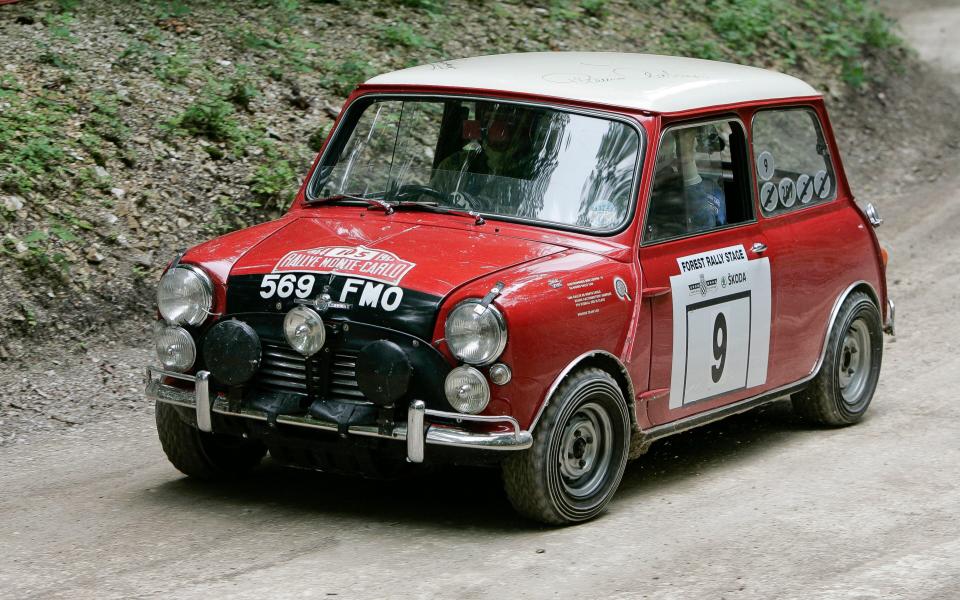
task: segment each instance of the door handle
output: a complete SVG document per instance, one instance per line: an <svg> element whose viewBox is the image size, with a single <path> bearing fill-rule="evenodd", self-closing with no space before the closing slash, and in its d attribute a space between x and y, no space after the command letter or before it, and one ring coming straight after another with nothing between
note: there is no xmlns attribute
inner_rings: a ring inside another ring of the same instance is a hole
<svg viewBox="0 0 960 600"><path fill-rule="evenodd" d="M756 242L752 245L751 250L753 253L760 254L767 250L767 245L761 242Z"/></svg>

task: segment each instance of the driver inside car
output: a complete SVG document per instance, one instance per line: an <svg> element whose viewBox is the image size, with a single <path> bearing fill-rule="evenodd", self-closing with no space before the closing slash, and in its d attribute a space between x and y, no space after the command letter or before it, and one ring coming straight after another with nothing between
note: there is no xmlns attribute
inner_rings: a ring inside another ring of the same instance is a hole
<svg viewBox="0 0 960 600"><path fill-rule="evenodd" d="M485 205L495 204L501 206L519 203L520 199L509 182L528 179L531 168L529 160L531 121L532 116L529 111L520 107L505 105L494 105L481 112L478 110L477 119L465 119L462 123L462 138L466 143L462 149L443 159L434 172L431 181L431 187L451 193L462 193L476 201L481 198ZM464 202L464 208L476 209L487 208L491 206L480 207Z"/></svg>
<svg viewBox="0 0 960 600"><path fill-rule="evenodd" d="M687 128L679 131L677 145L679 153L680 174L682 178L688 231L698 231L717 227L727 224L726 204L722 187L713 178L703 179L697 166L695 150L697 145L699 128Z"/></svg>
<svg viewBox="0 0 960 600"><path fill-rule="evenodd" d="M722 186L712 177L701 173L696 156L699 144L701 151L710 154L722 151L726 144L722 137L716 134L712 135L701 127L691 127L670 132L664 137L658 152L652 197L652 209L649 226L650 233L654 238L663 239L692 232L708 230L727 224L726 198Z"/></svg>

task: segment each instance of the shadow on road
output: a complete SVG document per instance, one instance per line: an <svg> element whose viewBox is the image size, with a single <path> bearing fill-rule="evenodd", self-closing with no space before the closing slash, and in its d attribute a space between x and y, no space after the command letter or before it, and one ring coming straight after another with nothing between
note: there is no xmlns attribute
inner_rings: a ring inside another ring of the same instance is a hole
<svg viewBox="0 0 960 600"><path fill-rule="evenodd" d="M344 526L394 525L400 523L454 531L471 530L505 534L536 530L539 526L516 516L503 492L498 469L471 467L448 467L424 469L392 481L369 480L288 468L269 460L242 482L206 483L183 478L171 480L139 496L146 502L167 506L202 506L205 510L245 512L252 508L258 512L257 520L268 518L319 518L343 521ZM778 403L655 443L647 455L629 464L615 503L642 502L645 496L662 493L667 486L694 478L710 470L728 468L754 454L772 451L774 446L788 441L794 433L810 429L793 415L788 403Z"/></svg>

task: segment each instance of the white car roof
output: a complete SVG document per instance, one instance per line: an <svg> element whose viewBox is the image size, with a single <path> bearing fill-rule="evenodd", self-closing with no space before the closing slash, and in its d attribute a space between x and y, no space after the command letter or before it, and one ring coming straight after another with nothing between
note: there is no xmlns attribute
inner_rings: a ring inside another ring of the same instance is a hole
<svg viewBox="0 0 960 600"><path fill-rule="evenodd" d="M797 78L768 70L716 61L645 54L595 52L532 52L484 56L438 62L405 69L377 76L365 83L373 85L439 86L477 90L491 90L533 94L663 113L679 112L697 108L768 99L820 96L815 89Z"/></svg>

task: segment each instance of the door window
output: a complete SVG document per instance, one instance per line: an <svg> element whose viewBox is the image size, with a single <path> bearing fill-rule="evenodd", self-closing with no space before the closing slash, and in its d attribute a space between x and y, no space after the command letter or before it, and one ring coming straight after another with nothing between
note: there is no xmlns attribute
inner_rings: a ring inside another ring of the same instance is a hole
<svg viewBox="0 0 960 600"><path fill-rule="evenodd" d="M671 239L743 223L754 219L750 190L744 129L738 121L722 120L672 127L663 136L658 150L653 184L644 234L644 243Z"/></svg>
<svg viewBox="0 0 960 600"><path fill-rule="evenodd" d="M817 116L812 110L801 108L768 110L758 112L753 119L753 146L762 213L767 217L799 209L815 203L830 201L836 197L836 180L829 153Z"/></svg>

